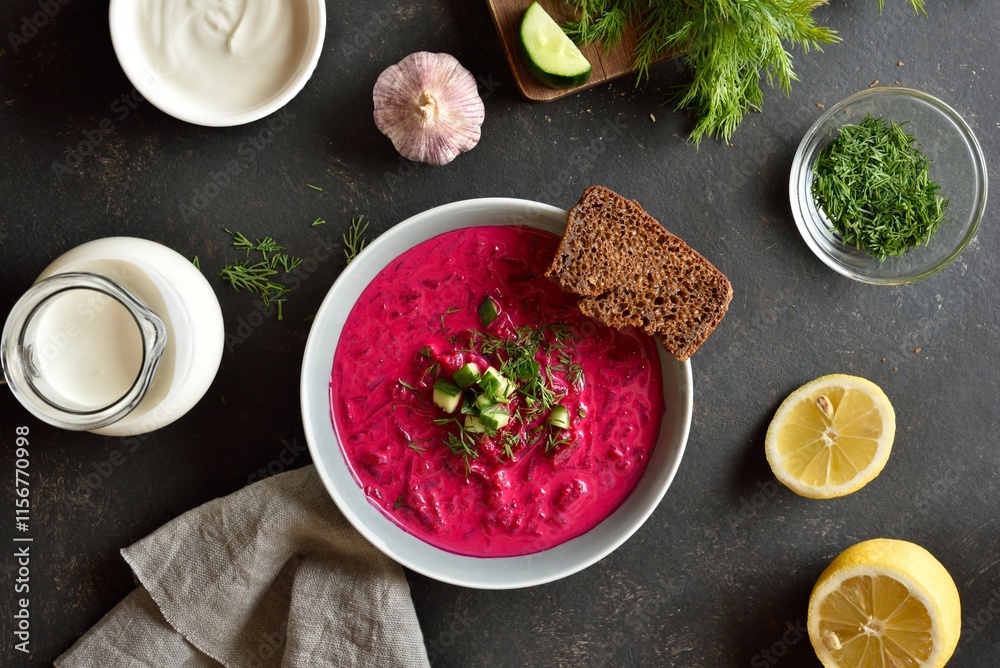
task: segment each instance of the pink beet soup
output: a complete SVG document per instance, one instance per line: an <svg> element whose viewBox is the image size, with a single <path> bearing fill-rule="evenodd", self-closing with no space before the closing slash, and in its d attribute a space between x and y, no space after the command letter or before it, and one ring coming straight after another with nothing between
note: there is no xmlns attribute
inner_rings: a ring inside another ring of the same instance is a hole
<svg viewBox="0 0 1000 668"><path fill-rule="evenodd" d="M543 276L560 242L555 235L521 226L484 226L448 232L417 245L394 260L367 287L347 318L334 358L330 390L334 428L353 473L368 499L402 528L430 544L454 553L485 557L516 556L542 551L585 533L611 514L629 494L649 461L664 410L661 371L655 342L639 330L613 330L580 314L575 299ZM451 414L434 401L435 382L456 383L453 374L466 363L501 371L511 395L496 405L510 416L507 424L480 432L469 420L484 392L477 383L462 392L461 407ZM497 308L497 318L485 327L478 309L487 296ZM549 423L556 406L563 406L569 423Z"/></svg>

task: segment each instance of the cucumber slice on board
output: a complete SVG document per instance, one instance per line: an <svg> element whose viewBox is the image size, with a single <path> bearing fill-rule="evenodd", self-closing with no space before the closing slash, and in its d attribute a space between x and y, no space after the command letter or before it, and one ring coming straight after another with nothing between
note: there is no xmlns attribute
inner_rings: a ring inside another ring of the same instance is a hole
<svg viewBox="0 0 1000 668"><path fill-rule="evenodd" d="M551 88L563 88L581 85L590 78L592 67L580 50L562 30L556 21L535 1L526 11L521 23L519 35L519 45L529 73L540 82Z"/></svg>

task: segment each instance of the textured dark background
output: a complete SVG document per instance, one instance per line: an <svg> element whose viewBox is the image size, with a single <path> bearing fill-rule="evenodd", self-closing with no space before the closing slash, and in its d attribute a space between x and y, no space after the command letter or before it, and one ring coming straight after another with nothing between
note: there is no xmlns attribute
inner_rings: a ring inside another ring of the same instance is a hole
<svg viewBox="0 0 1000 668"><path fill-rule="evenodd" d="M367 214L373 235L428 207L478 196L514 196L570 207L588 184L602 183L636 200L728 274L737 294L723 325L693 359L696 410L687 455L665 500L635 536L607 558L578 575L530 590L493 592L456 588L410 574L413 595L434 666L507 665L570 666L809 666L817 664L801 628L811 585L830 559L856 541L878 536L901 536L930 548L952 573L962 593L965 629L953 666L993 666L1000 655L1000 530L998 522L998 289L1000 273L995 207L990 208L976 239L953 265L918 285L873 288L837 276L812 256L793 225L787 200L789 167L797 142L821 110L875 81L908 85L941 97L966 116L995 171L1000 119L995 97L1000 81L1000 4L992 0L927 0L929 18L916 17L904 0L889 0L881 17L875 0L833 0L815 14L844 38L821 53L795 53L797 82L789 99L769 89L762 113L748 115L731 146L707 140L698 151L684 141L692 120L661 103L685 75L677 63L663 63L638 87L630 77L548 105L523 102L513 84L485 3L459 0L330 2L325 51L313 79L284 112L289 124L249 161L238 153L269 121L228 129L201 128L172 119L145 102L135 103L109 42L106 1L71 0L24 45L0 38L0 313L5 313L51 259L84 241L115 234L151 238L199 260L219 294L229 333L255 309L251 298L226 288L214 275L233 256L223 226L258 236L272 234L296 255L335 251L290 297L283 322L270 318L225 354L216 382L195 411L130 450L118 439L51 430L25 413L5 390L0 393L0 513L13 510L13 439L16 426L31 426L33 480L32 653L29 660L13 650L12 517L0 523L0 666L48 664L134 587L119 550L203 501L240 489L264 470L308 464L298 409L297 378L310 317L344 265L338 242L352 215ZM866 376L884 387L898 413L896 448L882 476L858 494L832 501L807 501L776 485L763 456L763 432L782 397L808 379L834 371ZM412 166L401 160L371 121L371 87L381 69L416 50L449 51L480 78L487 111L481 144L446 167ZM5 0L0 7L0 36L19 31L23 18L39 11L36 0ZM114 125L88 156L61 175L53 171L106 118ZM240 162L239 174L216 193L205 186L232 159ZM114 458L118 462L94 489L81 482ZM329 224L309 227L321 215Z"/></svg>

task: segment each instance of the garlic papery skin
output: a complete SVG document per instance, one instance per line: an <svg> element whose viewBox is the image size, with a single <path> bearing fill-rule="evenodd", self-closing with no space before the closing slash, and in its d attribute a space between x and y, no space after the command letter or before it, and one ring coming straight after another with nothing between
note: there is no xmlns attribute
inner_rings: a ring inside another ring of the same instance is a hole
<svg viewBox="0 0 1000 668"><path fill-rule="evenodd" d="M374 111L373 115L377 128L390 139L398 152L406 159L436 165L447 164L460 154L475 147L480 138L485 109L474 76L451 55L443 53L416 52L383 71L376 81L373 92Z"/></svg>

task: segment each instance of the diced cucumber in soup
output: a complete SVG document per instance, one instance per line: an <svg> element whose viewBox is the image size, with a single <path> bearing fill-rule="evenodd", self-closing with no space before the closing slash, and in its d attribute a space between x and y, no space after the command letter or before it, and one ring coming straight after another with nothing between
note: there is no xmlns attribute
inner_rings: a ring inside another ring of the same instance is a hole
<svg viewBox="0 0 1000 668"><path fill-rule="evenodd" d="M462 390L454 384L439 380L433 385L433 399L434 403L448 413L454 413L458 408L462 399Z"/></svg>

